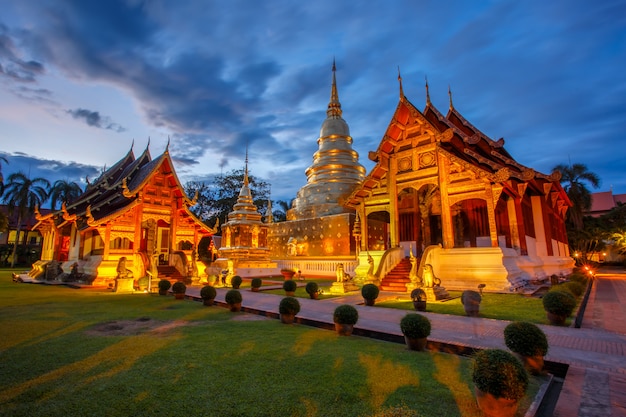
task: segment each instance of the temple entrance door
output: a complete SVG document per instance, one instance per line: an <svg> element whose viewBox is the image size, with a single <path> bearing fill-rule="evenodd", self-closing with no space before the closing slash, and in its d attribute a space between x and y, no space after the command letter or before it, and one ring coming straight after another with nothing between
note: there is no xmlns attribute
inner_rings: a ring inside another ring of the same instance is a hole
<svg viewBox="0 0 626 417"><path fill-rule="evenodd" d="M169 262L170 235L170 227L165 222L159 221L157 227L157 234L156 232L157 240L156 249L158 253L159 265L167 265Z"/></svg>

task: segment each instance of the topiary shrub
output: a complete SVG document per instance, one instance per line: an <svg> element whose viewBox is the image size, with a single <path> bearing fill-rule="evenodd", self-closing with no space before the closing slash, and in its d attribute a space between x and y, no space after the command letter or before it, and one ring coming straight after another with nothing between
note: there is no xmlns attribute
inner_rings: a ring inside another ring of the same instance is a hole
<svg viewBox="0 0 626 417"><path fill-rule="evenodd" d="M558 286L569 292L577 298L581 296L583 294L585 290L585 286L580 282L570 281L571 282L566 282Z"/></svg>
<svg viewBox="0 0 626 417"><path fill-rule="evenodd" d="M378 297L379 293L379 289L375 284L369 283L367 284L366 284L362 287L361 292L363 298L368 301L373 301Z"/></svg>
<svg viewBox="0 0 626 417"><path fill-rule="evenodd" d="M158 286L158 287L160 291L168 291L171 287L171 282L168 280L163 279L159 281Z"/></svg>
<svg viewBox="0 0 626 417"><path fill-rule="evenodd" d="M241 285L243 280L241 279L243 278L238 275L234 275L231 280L231 284L234 289L239 289L239 288Z"/></svg>
<svg viewBox="0 0 626 417"><path fill-rule="evenodd" d="M287 292L295 292L297 288L297 283L293 280L285 280L283 283L283 290Z"/></svg>
<svg viewBox="0 0 626 417"><path fill-rule="evenodd" d="M348 324L353 325L357 323L358 319L358 312L354 306L346 304L336 307L333 314L333 319L334 323L341 324Z"/></svg>
<svg viewBox="0 0 626 417"><path fill-rule="evenodd" d="M251 288L253 289L257 289L257 290L261 287L262 283L262 279L260 278L253 278L251 281Z"/></svg>
<svg viewBox="0 0 626 417"><path fill-rule="evenodd" d="M473 357L474 361L472 375L472 379L477 389L484 393L488 393L497 398L504 398L510 400L518 401L524 397L528 384L528 375L526 371L519 360L509 352L499 349L487 349L477 352Z"/></svg>
<svg viewBox="0 0 626 417"><path fill-rule="evenodd" d="M504 330L504 340L506 345L510 350L523 356L546 356L548 349L548 341L544 332L535 324L527 322L513 322L506 326Z"/></svg>
<svg viewBox="0 0 626 417"><path fill-rule="evenodd" d="M299 302L296 298L292 297L284 297L281 301L279 305L279 314L292 314L294 315L299 313L301 307Z"/></svg>
<svg viewBox="0 0 626 417"><path fill-rule="evenodd" d="M409 313L402 318L400 323L400 327L403 334L404 335L409 338L419 339L420 338L426 338L430 335L431 331L431 322L426 316L415 313Z"/></svg>
<svg viewBox="0 0 626 417"><path fill-rule="evenodd" d="M557 316L570 317L576 305L576 300L571 293L564 291L548 291L543 297L542 301L545 312L546 311Z"/></svg>
<svg viewBox="0 0 626 417"><path fill-rule="evenodd" d="M584 285L586 285L588 280L587 276L582 272L574 272L568 277L569 281L574 282L578 282Z"/></svg>
<svg viewBox="0 0 626 417"><path fill-rule="evenodd" d="M308 282L306 285L305 290L311 297L312 298L317 294L319 293L319 287L317 283L315 282Z"/></svg>
<svg viewBox="0 0 626 417"><path fill-rule="evenodd" d="M172 292L175 294L184 294L186 291L186 286L183 282L179 281L177 282L175 282L172 286Z"/></svg>
<svg viewBox="0 0 626 417"><path fill-rule="evenodd" d="M215 299L217 293L215 288L213 286L207 285L201 289L200 294L201 298L204 299Z"/></svg>
<svg viewBox="0 0 626 417"><path fill-rule="evenodd" d="M225 295L225 302L228 304L237 304L242 302L242 296L240 292L239 291L235 289L230 289Z"/></svg>

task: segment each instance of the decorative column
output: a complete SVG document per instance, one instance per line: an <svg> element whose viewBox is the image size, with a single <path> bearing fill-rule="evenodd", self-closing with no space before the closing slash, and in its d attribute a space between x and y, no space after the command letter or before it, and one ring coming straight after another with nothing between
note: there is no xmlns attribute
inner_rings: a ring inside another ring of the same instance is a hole
<svg viewBox="0 0 626 417"><path fill-rule="evenodd" d="M398 238L399 232L398 199L398 192L396 182L396 175L397 163L395 155L391 155L389 159L387 176L388 178L387 187L389 194L389 203L390 225L390 247L394 248L399 246L399 242Z"/></svg>
<svg viewBox="0 0 626 417"><path fill-rule="evenodd" d="M439 187L441 199L441 213L443 245L444 249L454 248L454 231L452 223L451 209L448 192L448 180L449 164L447 159L442 154L438 153L437 157L438 161Z"/></svg>
<svg viewBox="0 0 626 417"><path fill-rule="evenodd" d="M487 208L489 228L491 247L498 247L497 226L496 227L495 209L493 187L491 184L488 184L485 189L485 193Z"/></svg>

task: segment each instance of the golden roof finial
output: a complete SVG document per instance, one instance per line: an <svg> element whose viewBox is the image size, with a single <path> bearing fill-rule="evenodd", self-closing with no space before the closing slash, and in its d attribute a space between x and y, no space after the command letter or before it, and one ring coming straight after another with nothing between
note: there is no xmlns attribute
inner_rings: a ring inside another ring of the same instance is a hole
<svg viewBox="0 0 626 417"><path fill-rule="evenodd" d="M399 90L400 98L401 100L404 96L402 83L402 79L400 71L400 67L398 65L398 72Z"/></svg>
<svg viewBox="0 0 626 417"><path fill-rule="evenodd" d="M165 153L168 153L169 151L170 140L170 136L168 134L168 141L166 146Z"/></svg>
<svg viewBox="0 0 626 417"><path fill-rule="evenodd" d="M328 117L333 117L340 118L342 114L341 105L339 101L337 88L336 81L336 66L335 59L333 59L333 63L332 70L333 74L332 79L331 94L330 101L328 105L327 114Z"/></svg>
<svg viewBox="0 0 626 417"><path fill-rule="evenodd" d="M450 109L454 109L452 97L452 94L450 84L448 90L449 97Z"/></svg>
<svg viewBox="0 0 626 417"><path fill-rule="evenodd" d="M426 97L426 101L427 105L430 105L431 103L429 92L429 86L427 76L425 76L425 81Z"/></svg>
<svg viewBox="0 0 626 417"><path fill-rule="evenodd" d="M248 173L248 142L246 142L246 152L245 161L244 180L244 186L246 186L246 188L249 184Z"/></svg>

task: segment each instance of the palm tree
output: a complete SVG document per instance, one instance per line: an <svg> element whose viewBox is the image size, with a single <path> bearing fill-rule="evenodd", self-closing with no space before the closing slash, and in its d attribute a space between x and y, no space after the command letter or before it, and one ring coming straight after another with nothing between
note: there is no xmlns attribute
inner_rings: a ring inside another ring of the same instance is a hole
<svg viewBox="0 0 626 417"><path fill-rule="evenodd" d="M596 173L590 172L585 164L576 163L568 165L560 164L553 168L553 172L558 170L561 174L561 183L564 189L573 205L569 211L570 215L569 218L575 229L580 230L583 228L583 213L590 210L592 202L591 195L586 183L590 184L594 188L598 188L600 184L600 180Z"/></svg>
<svg viewBox="0 0 626 417"><path fill-rule="evenodd" d="M2 161L4 161L6 165L7 163L8 165L8 161L4 156L0 156L0 196L3 194L5 186L4 184L4 180L2 172Z"/></svg>
<svg viewBox="0 0 626 417"><path fill-rule="evenodd" d="M22 220L27 216L33 214L36 206L40 206L48 197L48 192L50 188L50 184L48 180L39 177L31 179L22 172L18 172L11 174L8 178L8 182L4 199L9 208L9 212L11 216L17 209L17 230L12 255L11 267L13 268L15 264L17 248L20 236Z"/></svg>
<svg viewBox="0 0 626 417"><path fill-rule="evenodd" d="M81 195L83 191L79 185L75 182L70 182L66 180L57 180L53 185L50 191L51 210L55 211L57 202L68 204L74 201L77 197Z"/></svg>

